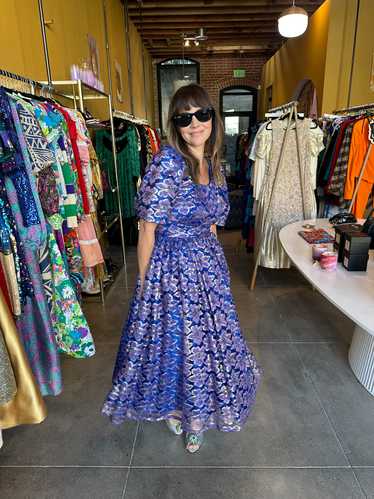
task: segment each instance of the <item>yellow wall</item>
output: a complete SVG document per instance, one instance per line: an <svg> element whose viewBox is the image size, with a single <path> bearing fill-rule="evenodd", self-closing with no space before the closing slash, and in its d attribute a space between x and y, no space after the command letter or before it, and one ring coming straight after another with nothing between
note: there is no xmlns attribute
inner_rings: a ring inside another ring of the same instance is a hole
<svg viewBox="0 0 374 499"><path fill-rule="evenodd" d="M374 54L374 39L373 32L374 10L374 2L370 0L332 0L332 13L330 21L328 41L326 70L324 87L323 112L331 112L335 109L374 102L374 91L370 89L370 80Z"/></svg>
<svg viewBox="0 0 374 499"><path fill-rule="evenodd" d="M87 38L88 34L95 38L98 46L100 69L100 77L104 84L105 90L109 90L107 61L105 43L103 0L43 0L45 20L53 20L52 24L46 27L52 77L55 81L70 79L70 66L75 63L81 63L89 55ZM37 0L0 0L0 68L38 80L47 80L45 67ZM147 117L153 123L153 105L149 106L149 95L153 95L153 81L149 71L145 71L147 96L144 92L142 54L143 46L139 35L134 26L130 24L130 47L133 64L133 81L131 86L128 79L127 53L123 7L120 0L106 0L106 5L113 88L113 107L130 112L130 85L134 93L134 113L140 117ZM115 60L122 66L123 102L119 102L116 97L114 64ZM101 117L107 117L108 113L106 106L90 102L87 107L93 112ZM145 50L145 60L150 59L149 53Z"/></svg>
<svg viewBox="0 0 374 499"><path fill-rule="evenodd" d="M267 110L266 99L266 89L272 84L272 105L275 107L291 100L299 82L304 79L308 79L312 80L317 90L318 104L320 111L322 100L325 69L325 63L330 5L330 0L328 0L309 18L309 25L306 32L303 36L293 39L289 39L281 48L263 67L260 98L259 109L260 117Z"/></svg>

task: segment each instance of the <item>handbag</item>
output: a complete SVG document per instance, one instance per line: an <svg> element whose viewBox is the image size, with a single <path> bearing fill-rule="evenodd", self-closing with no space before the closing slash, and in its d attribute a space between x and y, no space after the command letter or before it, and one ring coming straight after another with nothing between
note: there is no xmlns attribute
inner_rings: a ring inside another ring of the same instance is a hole
<svg viewBox="0 0 374 499"><path fill-rule="evenodd" d="M374 211L374 207L369 214L369 215L364 224L363 223L362 231L368 234L371 238L371 242L370 249L374 249L374 217L373 215Z"/></svg>

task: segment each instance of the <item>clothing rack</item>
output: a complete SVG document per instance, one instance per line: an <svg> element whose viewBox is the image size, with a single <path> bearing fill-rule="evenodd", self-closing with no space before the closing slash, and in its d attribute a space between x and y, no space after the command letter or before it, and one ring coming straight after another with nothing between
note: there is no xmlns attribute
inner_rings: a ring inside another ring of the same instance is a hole
<svg viewBox="0 0 374 499"><path fill-rule="evenodd" d="M349 107L333 111L333 114L341 114L353 112L359 112L365 110L374 109L374 103L370 104L367 104Z"/></svg>
<svg viewBox="0 0 374 499"><path fill-rule="evenodd" d="M30 93L36 96L36 89L38 89L42 95L46 92L49 94L51 94L68 99L71 98L57 91L53 86L49 84L45 84L23 76L0 68L0 78L3 77L23 83L30 86Z"/></svg>
<svg viewBox="0 0 374 499"><path fill-rule="evenodd" d="M280 111L287 111L294 107L298 105L298 101L291 101L287 103L270 109L269 108L268 113L274 113Z"/></svg>
<svg viewBox="0 0 374 499"><path fill-rule="evenodd" d="M124 268L125 268L125 279L126 287L128 286L127 277L127 265L125 252L124 231L123 226L121 202L118 190L118 181L117 160L115 142L113 118L111 96L92 87L80 81L57 81L49 83L36 81L31 79L0 68L0 79L3 77L29 85L31 94L36 96L36 89L38 89L43 97L45 91L49 94L73 101L75 109L78 109L77 102L81 112L84 112L84 99L107 99L110 118L110 124L115 172L117 187L117 191L119 211L119 215L114 222L119 222L121 234L121 244ZM105 304L104 289L103 284L100 280L101 302ZM71 93L65 90L67 86L72 89ZM56 86L60 86L61 91L56 90ZM104 230L106 233L109 227L107 225ZM88 95L84 94L85 89ZM78 92L74 92L77 87ZM111 222L110 226L114 225Z"/></svg>
<svg viewBox="0 0 374 499"><path fill-rule="evenodd" d="M118 110L114 110L113 115L115 117L124 119L132 122L135 124L137 124L149 126L149 122L147 120L140 118L135 117L134 115L123 111Z"/></svg>
<svg viewBox="0 0 374 499"><path fill-rule="evenodd" d="M351 213L362 181L363 176L365 172L368 161L373 147L373 144L370 140L368 146L361 168L360 173L349 207L348 212ZM339 114L359 113L366 110L374 109L374 103L372 104L367 104L349 107L341 109L334 111L334 113Z"/></svg>
<svg viewBox="0 0 374 499"><path fill-rule="evenodd" d="M273 113L281 111L288 111L289 113L287 121L287 126L284 134L280 153L275 171L274 180L271 189L267 209L265 213L263 226L265 226L268 219L274 193L278 182L280 167L283 162L285 148L292 123L292 118L295 117L295 123L296 141L298 162L299 178L302 199L303 215L304 219L306 218L304 192L304 177L301 168L302 162L301 158L300 143L298 119L298 115L297 111L298 101L291 101L283 105L270 109L268 113ZM264 238L262 233L259 245L254 268L250 284L250 290L253 291L255 287L257 272L261 256Z"/></svg>

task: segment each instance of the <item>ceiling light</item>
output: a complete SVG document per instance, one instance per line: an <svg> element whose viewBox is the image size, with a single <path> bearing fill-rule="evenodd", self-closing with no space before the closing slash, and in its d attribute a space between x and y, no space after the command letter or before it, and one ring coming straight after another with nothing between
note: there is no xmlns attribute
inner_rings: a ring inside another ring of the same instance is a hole
<svg viewBox="0 0 374 499"><path fill-rule="evenodd" d="M199 40L194 40L194 42L195 46L199 46L199 42L200 44Z"/></svg>
<svg viewBox="0 0 374 499"><path fill-rule="evenodd" d="M190 40L186 39L184 42L184 46L187 47L191 46L190 45Z"/></svg>
<svg viewBox="0 0 374 499"><path fill-rule="evenodd" d="M301 35L306 31L308 24L308 14L303 8L295 6L295 1L293 1L293 5L289 8L283 11L278 19L278 28L279 32L283 37L290 38L297 37Z"/></svg>

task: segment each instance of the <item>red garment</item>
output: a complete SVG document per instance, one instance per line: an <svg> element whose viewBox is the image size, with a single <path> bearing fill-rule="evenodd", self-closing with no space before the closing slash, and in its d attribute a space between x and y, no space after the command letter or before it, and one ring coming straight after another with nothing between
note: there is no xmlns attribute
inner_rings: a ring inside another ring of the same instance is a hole
<svg viewBox="0 0 374 499"><path fill-rule="evenodd" d="M8 290L3 269L1 263L0 266L0 288L2 291L6 302L10 311L12 311L11 301L10 299Z"/></svg>
<svg viewBox="0 0 374 499"><path fill-rule="evenodd" d="M153 155L157 153L158 151L158 145L157 140L155 140L154 136L150 127L145 127L147 132L148 137L150 142Z"/></svg>
<svg viewBox="0 0 374 499"><path fill-rule="evenodd" d="M66 122L68 127L69 135L72 147L78 176L78 182L80 190L82 195L82 200L83 208L85 215L90 213L89 203L86 186L83 175L82 166L78 148L77 143L77 139L78 135L75 123L66 110L60 106L56 105L56 107L63 116Z"/></svg>

